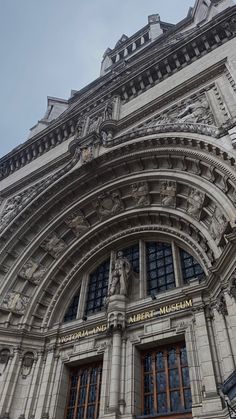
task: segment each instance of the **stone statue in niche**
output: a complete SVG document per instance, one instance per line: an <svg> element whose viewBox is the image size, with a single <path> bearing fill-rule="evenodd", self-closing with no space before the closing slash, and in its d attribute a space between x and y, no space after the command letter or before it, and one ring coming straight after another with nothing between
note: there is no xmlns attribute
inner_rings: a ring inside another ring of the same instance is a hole
<svg viewBox="0 0 236 419"><path fill-rule="evenodd" d="M203 205L205 198L205 194L202 193L196 189L192 189L187 199L187 213L195 218L199 219L200 217L203 206Z"/></svg>
<svg viewBox="0 0 236 419"><path fill-rule="evenodd" d="M30 259L30 260L27 261L20 271L19 274L22 278L29 280L35 283L36 284L38 284L45 274L47 270L47 268L42 266Z"/></svg>
<svg viewBox="0 0 236 419"><path fill-rule="evenodd" d="M97 201L94 205L94 207L100 218L101 219L108 217L121 211L124 210L124 205L121 199L120 193L118 191L116 192L111 192L113 193L105 192L99 196Z"/></svg>
<svg viewBox="0 0 236 419"><path fill-rule="evenodd" d="M7 348L5 348L0 351L0 377L3 374L8 364L10 357L10 350Z"/></svg>
<svg viewBox="0 0 236 419"><path fill-rule="evenodd" d="M175 207L176 205L176 199L177 185L175 181L165 181L161 182L161 187L160 191L161 201L162 206L167 207Z"/></svg>
<svg viewBox="0 0 236 419"><path fill-rule="evenodd" d="M215 207L214 213L212 218L211 221L209 229L212 236L214 240L219 240L221 237L226 228L227 224L227 220L226 218L221 212L218 207Z"/></svg>
<svg viewBox="0 0 236 419"><path fill-rule="evenodd" d="M86 231L87 231L90 226L88 222L80 211L78 211L69 215L65 221L68 227L72 229L76 235L76 236L80 236L82 234Z"/></svg>
<svg viewBox="0 0 236 419"><path fill-rule="evenodd" d="M23 379L26 379L27 377L31 372L33 366L34 360L34 354L31 352L26 352L24 355L22 362L21 375Z"/></svg>
<svg viewBox="0 0 236 419"><path fill-rule="evenodd" d="M132 196L135 200L136 202L136 206L140 207L145 206L149 206L150 204L150 197L149 193L148 184L147 182L138 182L140 183L136 183L132 184L131 189L132 187Z"/></svg>
<svg viewBox="0 0 236 419"><path fill-rule="evenodd" d="M54 232L42 242L41 247L47 252L51 254L54 258L58 258L60 255L66 248L67 247L65 242L59 238L55 232Z"/></svg>
<svg viewBox="0 0 236 419"><path fill-rule="evenodd" d="M131 265L127 258L123 257L123 253L122 252L118 252L111 274L111 278L109 292L109 297L115 295L120 295L127 296L128 292L129 280L131 272Z"/></svg>
<svg viewBox="0 0 236 419"><path fill-rule="evenodd" d="M207 100L202 98L201 100L197 99L196 101L192 101L191 99L186 100L185 104L186 104L185 108L178 114L178 120L182 122L197 123L209 124L209 115L210 117L209 106Z"/></svg>
<svg viewBox="0 0 236 419"><path fill-rule="evenodd" d="M97 115L91 119L89 124L88 133L97 132L99 131L99 127L102 121L102 117L98 115Z"/></svg>
<svg viewBox="0 0 236 419"><path fill-rule="evenodd" d="M85 120L84 117L80 117L77 122L75 130L75 137L76 139L79 138L83 137L83 132Z"/></svg>
<svg viewBox="0 0 236 419"><path fill-rule="evenodd" d="M17 312L19 314L24 314L26 310L30 297L27 296L15 291L9 291L5 296L3 300L2 301L1 306L11 311Z"/></svg>
<svg viewBox="0 0 236 419"><path fill-rule="evenodd" d="M111 120L113 117L113 102L114 101L110 100L106 103L104 110L103 120L105 121L107 120Z"/></svg>

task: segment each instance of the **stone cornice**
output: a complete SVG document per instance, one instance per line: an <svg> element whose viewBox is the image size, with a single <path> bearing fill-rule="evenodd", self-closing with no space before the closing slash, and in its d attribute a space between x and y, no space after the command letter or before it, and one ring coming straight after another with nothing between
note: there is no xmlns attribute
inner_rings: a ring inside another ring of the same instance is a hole
<svg viewBox="0 0 236 419"><path fill-rule="evenodd" d="M0 180L8 176L28 163L66 140L74 134L79 112L86 112L85 109L89 107L91 102L96 103L100 106L109 96L119 95L123 101L128 101L181 69L234 37L235 33L231 26L231 20L236 11L236 6L220 14L214 19L194 33L190 39L177 42L166 55L165 51L161 56L156 57L156 51L153 58L149 57L146 63L142 65L138 63L137 70L135 61L121 73L117 75L112 74L102 80L98 79L98 88L97 86L81 95L80 100L72 106L57 119L47 128L0 160Z"/></svg>

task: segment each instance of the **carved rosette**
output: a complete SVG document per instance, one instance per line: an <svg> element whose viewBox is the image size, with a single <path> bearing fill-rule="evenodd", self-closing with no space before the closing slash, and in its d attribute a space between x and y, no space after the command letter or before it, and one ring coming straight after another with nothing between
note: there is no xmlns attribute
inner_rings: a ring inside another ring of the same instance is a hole
<svg viewBox="0 0 236 419"><path fill-rule="evenodd" d="M115 191L117 192L105 192L99 196L97 200L94 204L94 208L96 211L98 215L100 220L102 220L120 212L124 210L125 209L124 204L121 198L119 191Z"/></svg>

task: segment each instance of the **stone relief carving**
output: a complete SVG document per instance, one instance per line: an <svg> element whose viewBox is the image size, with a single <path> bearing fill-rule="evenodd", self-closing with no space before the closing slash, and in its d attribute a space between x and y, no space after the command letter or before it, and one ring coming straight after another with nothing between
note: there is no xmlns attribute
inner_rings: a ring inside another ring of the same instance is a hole
<svg viewBox="0 0 236 419"><path fill-rule="evenodd" d="M81 212L82 211L78 211L71 214L66 218L65 223L66 223L68 227L72 229L76 235L76 236L80 236L82 234L86 231L87 231L90 226L88 222Z"/></svg>
<svg viewBox="0 0 236 419"><path fill-rule="evenodd" d="M111 100L109 100L106 104L104 108L103 120L106 121L104 120L109 120L113 118L113 101Z"/></svg>
<svg viewBox="0 0 236 419"><path fill-rule="evenodd" d="M148 184L147 182L138 182L140 183L135 183L131 185L131 192L132 196L136 202L136 205L137 207L148 206L150 205L150 198Z"/></svg>
<svg viewBox="0 0 236 419"><path fill-rule="evenodd" d="M123 312L113 312L108 314L108 328L111 332L112 329L113 331L118 329L119 330L125 329L126 322L125 315Z"/></svg>
<svg viewBox="0 0 236 419"><path fill-rule="evenodd" d="M65 242L59 238L55 232L54 232L49 236L41 243L41 247L47 252L51 254L54 258L58 258L61 254L66 248L67 246Z"/></svg>
<svg viewBox="0 0 236 419"><path fill-rule="evenodd" d="M222 292L218 297L215 304L216 309L219 313L223 315L223 316L228 315L227 307L224 295Z"/></svg>
<svg viewBox="0 0 236 419"><path fill-rule="evenodd" d="M9 291L2 300L1 307L18 313L19 314L24 314L27 308L28 303L30 299L31 298L19 292L13 291Z"/></svg>
<svg viewBox="0 0 236 419"><path fill-rule="evenodd" d="M75 129L75 139L82 138L83 136L85 121L85 117L80 117L77 122Z"/></svg>
<svg viewBox="0 0 236 419"><path fill-rule="evenodd" d="M86 163L94 159L95 156L94 155L95 148L93 144L91 144L79 149L81 150L78 151L80 152L80 159L82 164Z"/></svg>
<svg viewBox="0 0 236 419"><path fill-rule="evenodd" d="M210 113L210 109L209 104L206 98L202 98L193 102L191 99L186 100L184 109L178 114L177 119L181 122L201 123L206 124L212 124L212 116Z"/></svg>
<svg viewBox="0 0 236 419"><path fill-rule="evenodd" d="M212 236L214 240L219 240L224 232L227 226L227 221L226 217L222 214L218 207L215 207L214 213L210 223L210 225L209 229Z"/></svg>
<svg viewBox="0 0 236 419"><path fill-rule="evenodd" d="M228 294L236 300L236 271L235 271L230 278L229 281L227 289Z"/></svg>
<svg viewBox="0 0 236 419"><path fill-rule="evenodd" d="M34 362L34 353L32 352L26 352L23 357L21 371L21 375L23 379L26 379L27 377L31 372Z"/></svg>
<svg viewBox="0 0 236 419"><path fill-rule="evenodd" d="M103 119L104 118L100 115L97 115L93 117L89 120L89 124L87 134L94 132L99 132L99 127Z"/></svg>
<svg viewBox="0 0 236 419"><path fill-rule="evenodd" d="M162 181L160 190L161 202L162 206L167 207L175 207L176 205L176 199L177 185L175 181Z"/></svg>
<svg viewBox="0 0 236 419"><path fill-rule="evenodd" d="M124 210L124 203L123 203L119 192L117 191L115 192L105 192L99 196L97 202L95 202L94 207L100 219L102 219L110 216L120 212L120 211Z"/></svg>
<svg viewBox="0 0 236 419"><path fill-rule="evenodd" d="M109 296L118 295L122 295L127 296L130 276L132 269L131 270L131 265L127 258L123 257L123 253L122 252L118 252L117 256L114 263L111 274L110 286L108 294Z"/></svg>
<svg viewBox="0 0 236 419"><path fill-rule="evenodd" d="M19 274L22 278L29 280L36 284L37 284L42 280L44 276L47 271L47 268L35 262L31 259L27 261L20 271Z"/></svg>
<svg viewBox="0 0 236 419"><path fill-rule="evenodd" d="M199 219L200 217L204 202L205 198L205 194L201 192L196 189L192 189L189 194L188 198L187 199L187 213L195 218Z"/></svg>
<svg viewBox="0 0 236 419"><path fill-rule="evenodd" d="M9 349L7 348L3 348L5 349L1 349L0 354L0 376L3 375L4 372L7 366L10 359L11 354Z"/></svg>

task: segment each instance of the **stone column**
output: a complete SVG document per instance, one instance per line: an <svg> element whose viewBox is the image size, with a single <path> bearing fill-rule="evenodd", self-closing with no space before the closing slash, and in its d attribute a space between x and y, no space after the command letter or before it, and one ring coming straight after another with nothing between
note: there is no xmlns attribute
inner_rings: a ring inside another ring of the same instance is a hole
<svg viewBox="0 0 236 419"><path fill-rule="evenodd" d="M15 355L9 367L8 373L5 384L4 390L1 396L0 413L2 410L2 413L9 412L11 407L18 379L19 373L20 375L21 364L20 349L18 348L14 348L14 351Z"/></svg>

